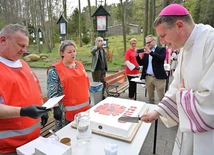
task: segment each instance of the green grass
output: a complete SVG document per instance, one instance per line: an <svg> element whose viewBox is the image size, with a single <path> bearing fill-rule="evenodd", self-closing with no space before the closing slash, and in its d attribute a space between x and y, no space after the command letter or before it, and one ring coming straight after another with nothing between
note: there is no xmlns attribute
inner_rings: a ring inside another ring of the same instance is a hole
<svg viewBox="0 0 214 155"><path fill-rule="evenodd" d="M124 63L124 52L123 37L121 36L112 36L107 38L108 40L109 51L112 52L113 52L113 57L111 62L108 62L108 70L111 71L116 71L121 70ZM37 61L28 62L28 63L30 66L39 67L48 67L62 58L58 55L58 50L59 44L60 43L56 44L54 49L53 49L51 53L48 53L46 47L45 49L45 45L43 43L42 54L46 54L48 55L48 59L41 59ZM81 48L78 43L77 46L77 57L76 59L80 61L85 65L85 69L88 70L90 70L91 66L86 64L90 64L91 62L91 55L90 51L91 45L89 42L87 45L83 45ZM136 38L138 41L137 48L142 48L143 44L143 36L141 35L127 35L126 38L126 47L128 48L130 47L129 42L130 39L132 38ZM41 54L39 53L36 45L30 45L28 49L28 52L36 54Z"/></svg>

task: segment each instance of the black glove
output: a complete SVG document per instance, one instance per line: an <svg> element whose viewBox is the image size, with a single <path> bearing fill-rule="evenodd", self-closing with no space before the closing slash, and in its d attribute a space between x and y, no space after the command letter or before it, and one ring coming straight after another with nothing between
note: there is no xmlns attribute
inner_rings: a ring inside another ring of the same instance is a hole
<svg viewBox="0 0 214 155"><path fill-rule="evenodd" d="M33 106L23 107L21 108L20 112L20 116L25 116L30 117L36 119L40 117L47 111L46 108L46 107L39 106L35 105L31 105Z"/></svg>
<svg viewBox="0 0 214 155"><path fill-rule="evenodd" d="M53 108L54 110L54 118L57 120L61 120L62 116L62 112L59 106Z"/></svg>
<svg viewBox="0 0 214 155"><path fill-rule="evenodd" d="M133 69L140 70L140 68L141 67L137 66Z"/></svg>
<svg viewBox="0 0 214 155"><path fill-rule="evenodd" d="M46 113L42 115L41 120L41 125L44 127L47 122L49 117L47 111Z"/></svg>

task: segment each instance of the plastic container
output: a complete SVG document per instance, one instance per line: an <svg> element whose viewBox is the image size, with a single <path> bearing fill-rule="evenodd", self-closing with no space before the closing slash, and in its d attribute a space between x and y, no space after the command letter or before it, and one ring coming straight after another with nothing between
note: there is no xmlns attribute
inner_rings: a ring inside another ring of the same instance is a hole
<svg viewBox="0 0 214 155"><path fill-rule="evenodd" d="M91 140L92 132L91 133L90 122L90 116L89 111L85 112L82 112L76 115L75 116L75 120L77 123L77 136L76 136L78 144L81 146L85 145L90 144Z"/></svg>
<svg viewBox="0 0 214 155"><path fill-rule="evenodd" d="M103 83L99 82L91 82L90 85L89 89L91 101L91 106L94 106L95 105L102 100L102 95Z"/></svg>

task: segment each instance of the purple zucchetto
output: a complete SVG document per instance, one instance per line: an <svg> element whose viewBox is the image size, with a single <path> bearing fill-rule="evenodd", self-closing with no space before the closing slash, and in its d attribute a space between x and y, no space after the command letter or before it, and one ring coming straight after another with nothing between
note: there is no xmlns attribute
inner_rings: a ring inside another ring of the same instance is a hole
<svg viewBox="0 0 214 155"><path fill-rule="evenodd" d="M179 4L171 4L167 6L159 13L158 17L159 16L169 16L173 15L177 16L188 15L190 14L186 8Z"/></svg>

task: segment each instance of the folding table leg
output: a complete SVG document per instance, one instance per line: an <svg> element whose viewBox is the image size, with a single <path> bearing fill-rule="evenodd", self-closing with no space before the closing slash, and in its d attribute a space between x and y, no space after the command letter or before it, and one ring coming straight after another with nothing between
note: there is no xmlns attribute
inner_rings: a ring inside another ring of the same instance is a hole
<svg viewBox="0 0 214 155"><path fill-rule="evenodd" d="M158 118L155 122L154 134L154 138L153 149L153 154L157 153L156 152L156 146L157 134L158 122Z"/></svg>

